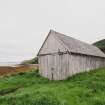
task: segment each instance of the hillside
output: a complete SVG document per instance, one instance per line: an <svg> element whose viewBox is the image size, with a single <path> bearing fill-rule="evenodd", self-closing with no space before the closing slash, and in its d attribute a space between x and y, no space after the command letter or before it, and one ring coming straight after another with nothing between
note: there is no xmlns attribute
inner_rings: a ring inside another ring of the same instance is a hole
<svg viewBox="0 0 105 105"><path fill-rule="evenodd" d="M105 69L99 69L101 70L92 71L89 73L85 73L79 74L68 79L63 81L50 81L47 79L40 77L38 73L33 70L34 71L24 73L20 73L15 75L2 77L0 79L0 105L105 105Z"/></svg>
<svg viewBox="0 0 105 105"><path fill-rule="evenodd" d="M99 48L104 52L105 52L105 39L101 40L97 42L93 43L95 44L92 44Z"/></svg>
<svg viewBox="0 0 105 105"><path fill-rule="evenodd" d="M33 59L23 61L21 64L38 64L38 57L34 57Z"/></svg>

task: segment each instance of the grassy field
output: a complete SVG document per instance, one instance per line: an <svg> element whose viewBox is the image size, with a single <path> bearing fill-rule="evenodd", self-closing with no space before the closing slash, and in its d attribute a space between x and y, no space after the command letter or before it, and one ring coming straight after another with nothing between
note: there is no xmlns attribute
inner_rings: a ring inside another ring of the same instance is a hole
<svg viewBox="0 0 105 105"><path fill-rule="evenodd" d="M0 80L0 105L105 105L105 69L98 69L100 70L92 71L88 73L77 74L77 75L67 79L68 80L60 81L51 81L47 79L40 77L38 73L34 70L29 72L16 74L16 75L1 77Z"/></svg>

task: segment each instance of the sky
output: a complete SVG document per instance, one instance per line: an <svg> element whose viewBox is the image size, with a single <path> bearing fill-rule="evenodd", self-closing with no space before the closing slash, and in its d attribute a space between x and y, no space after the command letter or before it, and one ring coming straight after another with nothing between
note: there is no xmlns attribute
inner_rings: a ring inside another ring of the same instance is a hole
<svg viewBox="0 0 105 105"><path fill-rule="evenodd" d="M44 40L48 33L50 29L63 33L80 40L84 41L88 43L92 43L101 39L105 38L105 0L0 0L0 62L18 62L35 57Z"/></svg>

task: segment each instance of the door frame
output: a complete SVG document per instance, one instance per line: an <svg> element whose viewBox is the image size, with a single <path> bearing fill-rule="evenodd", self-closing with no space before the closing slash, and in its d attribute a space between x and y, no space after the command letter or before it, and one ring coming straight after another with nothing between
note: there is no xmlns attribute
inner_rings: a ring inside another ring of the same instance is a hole
<svg viewBox="0 0 105 105"><path fill-rule="evenodd" d="M51 61L50 59L51 66L50 64L51 68L50 67L51 70L51 80L54 80L55 74L55 67L56 69L55 64L55 54L51 55Z"/></svg>

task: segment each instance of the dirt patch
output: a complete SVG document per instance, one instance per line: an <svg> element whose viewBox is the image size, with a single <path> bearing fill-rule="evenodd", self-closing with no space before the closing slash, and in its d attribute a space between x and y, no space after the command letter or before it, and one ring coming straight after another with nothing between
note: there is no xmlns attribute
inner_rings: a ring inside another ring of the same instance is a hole
<svg viewBox="0 0 105 105"><path fill-rule="evenodd" d="M9 66L0 66L0 75L5 75L12 74L16 74L22 72L26 72L32 70L33 67L35 70L37 67L38 69L38 64L37 66L36 64L36 68L35 67L35 64L34 66L32 65L18 65L13 67Z"/></svg>

